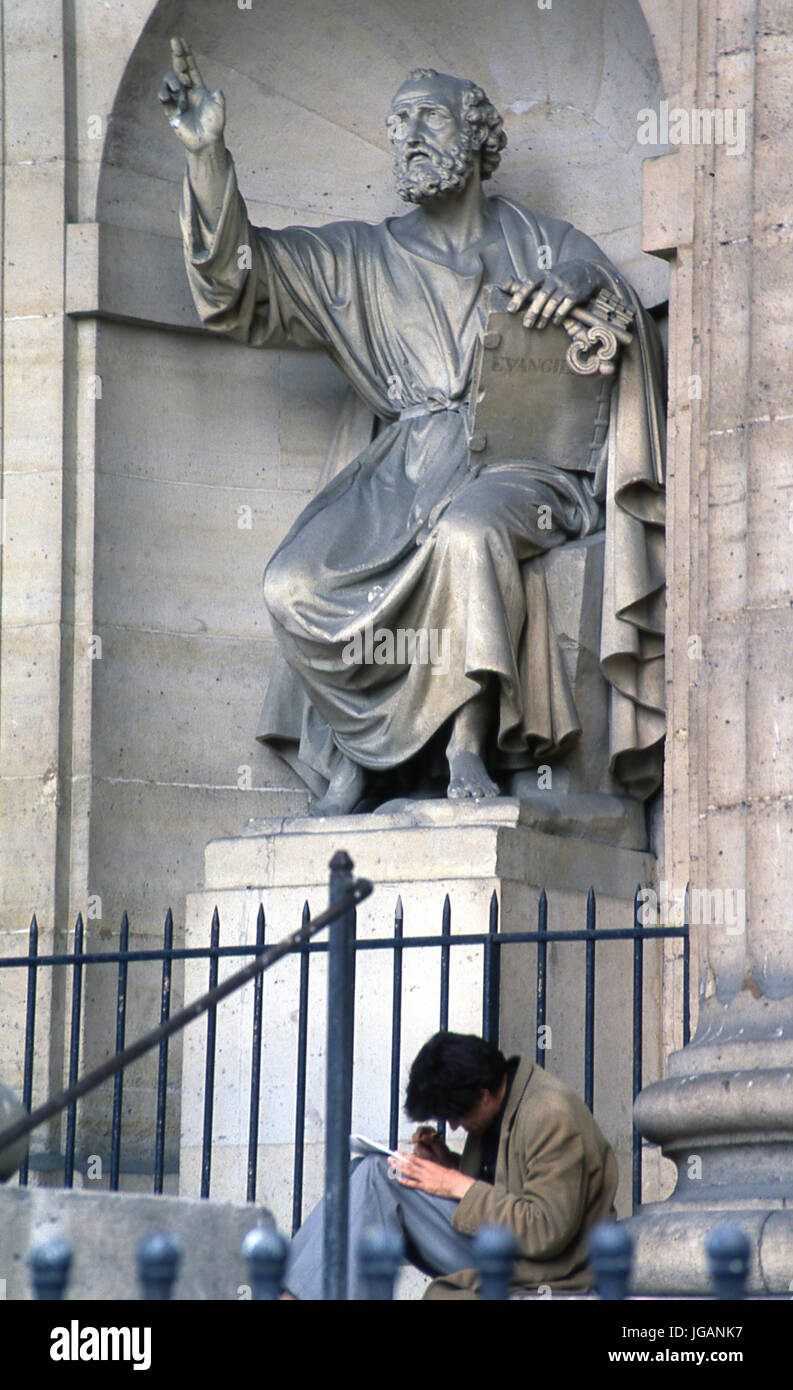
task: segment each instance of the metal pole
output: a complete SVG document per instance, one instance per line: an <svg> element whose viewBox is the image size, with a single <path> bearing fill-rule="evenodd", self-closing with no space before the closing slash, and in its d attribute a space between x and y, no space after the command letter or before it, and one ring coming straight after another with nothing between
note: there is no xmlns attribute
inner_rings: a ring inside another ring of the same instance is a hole
<svg viewBox="0 0 793 1390"><path fill-rule="evenodd" d="M354 961L356 914L353 906L332 924L329 935L328 968L326 1123L326 1159L323 1294L325 1302L347 1300L349 1168L349 1138L351 1125L354 1022ZM350 893L353 864L346 852L339 850L330 862L330 906Z"/></svg>
<svg viewBox="0 0 793 1390"><path fill-rule="evenodd" d="M632 1266L634 1246L632 1236L622 1223L610 1222L599 1225L592 1233L589 1246L589 1259L595 1278L595 1289L599 1299L613 1301L625 1300Z"/></svg>
<svg viewBox="0 0 793 1390"><path fill-rule="evenodd" d="M250 1098L249 1109L249 1127L246 1201L255 1202L257 1181L261 1072L263 987L263 975L258 975L254 985L252 1033ZM263 906L260 902L257 914L257 924L256 943L258 947L264 947L265 930L265 919Z"/></svg>
<svg viewBox="0 0 793 1390"><path fill-rule="evenodd" d="M401 896L398 896L395 910L394 927L391 1052L389 1127L389 1147L396 1149L398 1141L399 1111L399 1089L402 1018L402 978L403 956L401 946L403 938L404 912Z"/></svg>
<svg viewBox="0 0 793 1390"><path fill-rule="evenodd" d="M114 1084L111 1139L110 1191L119 1191L121 1137L123 1106L123 1071L115 1073ZM123 1052L125 1044L128 962L124 957L119 961L117 993L116 1037L115 1050L116 1054ZM128 914L124 910L120 929L119 952L122 957L129 951L129 927Z"/></svg>
<svg viewBox="0 0 793 1390"><path fill-rule="evenodd" d="M297 1071L295 1109L295 1128L293 1182L292 1230L293 1236L302 1223L305 1140L308 1036L309 979L310 956L307 950L302 950L300 957L297 1056ZM310 920L309 902L305 900L303 907L303 922Z"/></svg>
<svg viewBox="0 0 793 1390"><path fill-rule="evenodd" d="M137 1253L140 1290L140 1299L147 1301L164 1301L171 1300L181 1261L181 1248L177 1241L167 1232L155 1232L145 1237L139 1244Z"/></svg>
<svg viewBox="0 0 793 1390"><path fill-rule="evenodd" d="M72 1249L65 1239L57 1236L35 1246L28 1259L32 1278L34 1298L38 1300L64 1300L72 1262Z"/></svg>
<svg viewBox="0 0 793 1390"><path fill-rule="evenodd" d="M642 1088L643 1080L643 994L644 976L643 939L638 934L634 940L633 963L633 1070L632 1085L634 1103ZM634 1122L632 1129L632 1207L634 1214L641 1205L642 1191L642 1142L640 1134ZM645 924L640 918L641 906L641 888L637 886L634 897L634 926L638 929Z"/></svg>
<svg viewBox="0 0 793 1390"><path fill-rule="evenodd" d="M500 1003L500 942L498 934L499 926L499 906L496 891L493 890L490 902L488 935L484 945L483 976L483 1037L497 1047L499 1039Z"/></svg>
<svg viewBox="0 0 793 1390"><path fill-rule="evenodd" d="M586 913L586 929L585 1008L585 1101L589 1109L593 1111L594 1075L595 1016L595 947L596 903L594 889L590 887L587 898Z"/></svg>
<svg viewBox="0 0 793 1390"><path fill-rule="evenodd" d="M538 906L537 976L536 993L536 1039L535 1056L536 1066L545 1068L546 1039L547 946L546 938L548 929L547 923L548 915L547 895L544 888L540 895Z"/></svg>
<svg viewBox="0 0 793 1390"><path fill-rule="evenodd" d="M155 1142L154 1194L161 1194L163 1189L166 1121L168 1057L168 1041L166 1037L159 1045ZM161 991L160 1025L165 1025L169 1021L172 977L172 960L166 956L163 960ZM163 946L164 952L170 951L173 943L173 926L172 911L168 908L164 928Z"/></svg>
<svg viewBox="0 0 793 1390"><path fill-rule="evenodd" d="M83 950L83 938L84 928L82 915L78 914L75 926L74 947L74 960L72 980L68 1085L72 1089L77 1081L81 1027L82 985L82 964L80 960ZM68 1105L65 1144L64 1187L72 1189L75 1161L76 1129L76 1101Z"/></svg>
<svg viewBox="0 0 793 1390"><path fill-rule="evenodd" d="M746 1233L739 1227L725 1223L714 1228L709 1234L705 1243L710 1276L715 1298L721 1300L736 1300L745 1298L751 1259L751 1243Z"/></svg>
<svg viewBox="0 0 793 1390"><path fill-rule="evenodd" d="M37 978L37 966L33 961L28 967L26 1019L22 1106L25 1111L29 1111L31 1106L34 1057ZM28 953L32 959L38 955L38 925L35 913L30 924ZM28 1186L28 1158L26 1153L19 1174L19 1186Z"/></svg>
<svg viewBox="0 0 793 1390"><path fill-rule="evenodd" d="M201 1198L208 1199L210 1194L214 1103L216 1041L216 1023L217 1005L212 1005L207 1011L207 1026L205 1060L204 1104L202 1145ZM209 966L209 995L217 988L218 975L219 917L218 910L215 905L211 926L211 952Z"/></svg>
<svg viewBox="0 0 793 1390"><path fill-rule="evenodd" d="M279 1299L282 1286L282 1281L288 1250L288 1242L275 1228L264 1226L251 1229L244 1238L241 1251L248 1265L253 1301L274 1301Z"/></svg>
<svg viewBox="0 0 793 1390"><path fill-rule="evenodd" d="M385 1231L378 1231L364 1234L359 1245L359 1262L365 1301L392 1301L396 1276L404 1255L404 1247L401 1237L393 1233Z"/></svg>
<svg viewBox="0 0 793 1390"><path fill-rule="evenodd" d="M515 1258L518 1252L517 1240L508 1228L496 1225L486 1225L479 1228L474 1238L473 1255L475 1266L480 1276L479 1296L484 1301L502 1301L508 1299Z"/></svg>

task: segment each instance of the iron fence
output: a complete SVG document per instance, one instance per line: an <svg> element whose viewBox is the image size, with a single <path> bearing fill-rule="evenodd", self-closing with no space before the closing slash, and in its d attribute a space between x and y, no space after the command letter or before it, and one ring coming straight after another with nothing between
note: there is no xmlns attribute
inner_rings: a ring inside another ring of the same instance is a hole
<svg viewBox="0 0 793 1390"><path fill-rule="evenodd" d="M299 956L292 1198L292 1231L302 1223L304 1182L309 984L312 957L331 952L328 1003L328 1121L327 1148L336 1155L336 1184L345 1185L352 1079L355 958L363 952L389 952L392 960L389 1115L389 1147L397 1147L399 1125L404 953L415 950L439 953L440 971L437 1025L448 1029L452 952L462 948L482 947L482 1035L498 1044L503 949L534 948L536 1064L545 1066L544 1030L548 1027L549 976L547 951L552 943L584 948L582 992L584 1097L589 1108L594 1107L595 1059L596 962L600 943L621 940L632 947L632 1101L643 1085L643 1010L645 942L678 938L682 944L682 1043L689 1041L689 946L687 916L682 926L647 927L642 922L642 893L637 887L630 927L598 927L596 895L589 891L583 928L556 930L549 928L547 893L540 892L535 930L500 933L498 896L492 894L486 931L452 933L452 907L447 894L441 911L440 931L429 935L405 936L402 899L396 900L390 936L357 940L354 907L342 920L347 925L329 941L307 940L290 947ZM87 966L116 967L115 1054L124 1050L130 966L147 961L161 964L160 1026L169 1022L175 961L202 960L208 962L208 989L216 988L221 957L258 957L267 948L265 911L260 905L254 942L245 946L221 946L219 912L214 913L207 947L174 947L172 912L166 914L161 948L130 950L128 914L122 916L117 951L85 951L83 917L77 919L72 952L40 954L36 917L31 922L27 956L0 958L0 984L5 970L27 970L22 1104L30 1110L36 1061L34 1051L37 993L42 972L65 970L72 980L68 1037L68 1085L77 1081L83 1013L83 978ZM259 1126L262 1084L263 974L254 980L250 1048L246 1200L256 1200ZM209 1008L205 1049L200 1196L207 1199L211 1192L217 1031L215 1005ZM158 1047L152 1162L154 1194L162 1193L166 1168L166 1132L170 1037L164 1036ZM114 1076L109 1142L109 1188L118 1191L122 1169L124 1070ZM78 1137L76 1100L68 1107L62 1164L64 1187L73 1187ZM641 1203L642 1141L634 1127L632 1143L632 1189L634 1208ZM353 867L345 857L335 891L342 892ZM27 1159L18 1178L23 1187L30 1179ZM304 904L303 924L310 919ZM338 1197L345 1211L344 1191Z"/></svg>

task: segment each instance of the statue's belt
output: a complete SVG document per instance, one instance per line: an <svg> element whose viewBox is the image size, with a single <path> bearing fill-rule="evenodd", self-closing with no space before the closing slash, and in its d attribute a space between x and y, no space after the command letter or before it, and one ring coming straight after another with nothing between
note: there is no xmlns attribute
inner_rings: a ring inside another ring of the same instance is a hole
<svg viewBox="0 0 793 1390"><path fill-rule="evenodd" d="M428 400L428 401L410 406L400 411L399 420L413 419L444 412L461 412L467 405L467 400L456 400L452 401L446 400Z"/></svg>

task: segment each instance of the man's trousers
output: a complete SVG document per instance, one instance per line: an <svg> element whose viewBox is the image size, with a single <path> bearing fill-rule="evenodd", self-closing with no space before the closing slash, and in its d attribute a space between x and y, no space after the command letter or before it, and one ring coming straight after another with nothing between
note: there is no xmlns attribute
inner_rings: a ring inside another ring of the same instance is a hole
<svg viewBox="0 0 793 1390"><path fill-rule="evenodd" d="M349 1287L353 1298L365 1298L359 1279L357 1252L364 1233L389 1233L401 1236L405 1246L406 1259L427 1274L437 1276L473 1266L473 1237L456 1232L451 1223L458 1203L456 1199L437 1197L403 1185L394 1176L384 1156L369 1156L353 1162L350 1178L349 1203ZM284 1279L284 1288L300 1300L321 1300L323 1296L323 1242L324 1198L313 1210L291 1241Z"/></svg>

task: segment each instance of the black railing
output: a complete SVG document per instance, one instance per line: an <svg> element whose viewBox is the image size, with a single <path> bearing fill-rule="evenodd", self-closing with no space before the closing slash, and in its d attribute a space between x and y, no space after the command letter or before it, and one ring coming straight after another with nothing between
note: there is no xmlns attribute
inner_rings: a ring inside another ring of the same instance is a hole
<svg viewBox="0 0 793 1390"><path fill-rule="evenodd" d="M331 903L326 911L305 921L298 930L269 947L255 948L254 959L218 985L216 965L219 927L217 909L213 916L213 945L210 951L210 990L128 1046L77 1079L82 991L82 971L86 962L101 963L120 961L118 1018L126 1014L127 963L136 958L150 959L152 952L86 953L82 950L82 917L78 917L75 939L75 951L70 958L73 970L72 1008L70 1021L69 1078L66 1089L27 1113L23 1112L0 1130L0 1173L4 1178L13 1170L3 1165L16 1145L47 1121L67 1112L67 1150L64 1161L64 1186L73 1186L77 1101L114 1077L113 1132L120 1146L120 1106L116 1125L116 1099L121 1094L116 1083L125 1068L168 1040L205 1012L212 1024L218 1003L251 981L258 979L269 967L308 941L326 926L330 926L332 944L340 921L345 942L350 921L354 924L354 907L372 892L372 885L365 879L353 880L349 858L338 852L330 866L346 870L331 879ZM58 957L0 958L0 966L28 965L29 990L26 1013L27 1019L35 1018L36 972L41 965L58 963ZM213 1044L207 1050L208 1091L214 1091L214 1028L207 1028ZM31 1071L25 1075L23 1090L27 1095L32 1089L32 1051L26 1045L25 1056L31 1055ZM211 1139L211 1099L205 1107L205 1150L207 1133ZM27 1163L23 1164L22 1185L27 1185ZM336 1060L335 1054L329 1054L329 1073ZM38 934L34 916L31 936ZM208 1196L209 1166L207 1162L206 1187ZM186 953L170 950L171 957ZM111 1171L120 1165L111 1161ZM121 928L124 935L127 914Z"/></svg>
<svg viewBox="0 0 793 1390"><path fill-rule="evenodd" d="M637 888L631 927L597 927L595 893L589 890L585 925L579 930L549 930L546 892L539 895L536 930L500 933L497 894L491 898L486 932L452 932L452 910L448 895L443 903L439 935L405 936L403 903L397 898L391 936L356 940L354 909L343 917L345 971L332 970L329 985L329 1085L339 1089L327 1142L335 1154L342 1188L347 1170L348 1101L351 1093L354 962L358 952L385 951L392 955L389 1119L389 1147L397 1145L400 1107L404 951L439 951L440 979L437 1019L440 1029L448 1028L451 952L474 946L483 948L481 1031L489 1040L498 1043L501 994L501 960L504 949L523 946L536 949L535 1025L537 1065L545 1065L544 1031L548 1028L549 977L547 948L555 943L574 949L575 943L585 944L582 994L584 1093L588 1106L594 1107L595 1061L596 954L599 943L622 940L633 943L632 1046L632 1101L642 1087L644 959L644 942L674 938L682 940L682 1044L689 1042L689 926L645 927L641 920L642 895ZM173 947L173 918L167 913L161 949L128 949L128 921L124 915L117 951L85 952L82 917L77 920L73 952L40 955L36 919L31 924L27 956L0 959L0 982L5 969L27 969L27 991L22 1099L30 1109L36 1062L33 1045L39 972L64 968L72 972L68 1065L69 1086L76 1083L82 1025L83 971L88 967L117 965L115 1050L124 1045L130 965L152 961L162 965L160 1028L168 1027L174 961L209 960L209 989L216 986L220 957L258 957L267 949L265 914L259 907L255 943L245 946L221 946L218 910L213 915L210 945L199 948ZM308 1052L308 1010L311 958L330 949L325 941L305 940L292 943L288 951L300 956L297 1008L292 1230L302 1222ZM262 974L255 980L251 1033L251 1077L249 1101L246 1199L256 1200L263 1026ZM215 1006L209 1009L205 1050L201 1182L201 1197L211 1193L216 1047ZM159 1038L153 1152L154 1193L163 1192L170 1036ZM124 1168L122 1123L123 1073L117 1070L114 1085L110 1139L109 1186L117 1191ZM73 1186L77 1144L76 1099L68 1107L63 1164L64 1186ZM633 1128L632 1183L634 1207L641 1203L641 1138ZM21 1185L28 1183L28 1161L18 1176ZM350 866L344 855L343 880L349 882Z"/></svg>

